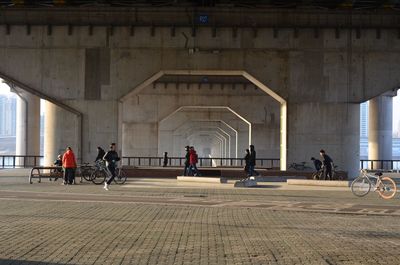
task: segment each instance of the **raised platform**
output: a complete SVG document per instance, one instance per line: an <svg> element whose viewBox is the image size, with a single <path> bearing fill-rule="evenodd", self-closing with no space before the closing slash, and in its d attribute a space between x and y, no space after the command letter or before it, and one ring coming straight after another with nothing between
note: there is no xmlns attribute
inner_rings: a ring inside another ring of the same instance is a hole
<svg viewBox="0 0 400 265"><path fill-rule="evenodd" d="M288 185L296 185L315 186L335 187L349 187L351 183L350 181L332 181L320 180L300 179L288 179L287 182Z"/></svg>
<svg viewBox="0 0 400 265"><path fill-rule="evenodd" d="M205 177L181 176L177 176L177 180L179 181L190 182L209 183L227 183L227 178L216 176Z"/></svg>

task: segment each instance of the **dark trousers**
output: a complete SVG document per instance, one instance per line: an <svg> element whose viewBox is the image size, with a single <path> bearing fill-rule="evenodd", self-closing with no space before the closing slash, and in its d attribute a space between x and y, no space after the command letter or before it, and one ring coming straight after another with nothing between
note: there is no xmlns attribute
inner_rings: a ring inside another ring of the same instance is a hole
<svg viewBox="0 0 400 265"><path fill-rule="evenodd" d="M183 176L187 176L189 173L189 164L185 164L184 171L183 172Z"/></svg>
<svg viewBox="0 0 400 265"><path fill-rule="evenodd" d="M328 166L325 166L324 169L324 180L332 180L332 167Z"/></svg>
<svg viewBox="0 0 400 265"><path fill-rule="evenodd" d="M75 169L73 168L65 168L64 175L64 180L66 184L72 184L74 182L75 176Z"/></svg>
<svg viewBox="0 0 400 265"><path fill-rule="evenodd" d="M114 179L115 177L115 168L116 170L115 166L113 166L109 165L108 168L111 174L111 176L106 182L109 186Z"/></svg>

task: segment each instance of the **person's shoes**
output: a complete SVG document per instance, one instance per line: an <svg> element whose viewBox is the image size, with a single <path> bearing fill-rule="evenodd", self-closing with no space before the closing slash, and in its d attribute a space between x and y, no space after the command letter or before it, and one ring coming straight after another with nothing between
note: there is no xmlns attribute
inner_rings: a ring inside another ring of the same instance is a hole
<svg viewBox="0 0 400 265"><path fill-rule="evenodd" d="M108 185L109 186L106 182L103 188L107 191L109 191Z"/></svg>

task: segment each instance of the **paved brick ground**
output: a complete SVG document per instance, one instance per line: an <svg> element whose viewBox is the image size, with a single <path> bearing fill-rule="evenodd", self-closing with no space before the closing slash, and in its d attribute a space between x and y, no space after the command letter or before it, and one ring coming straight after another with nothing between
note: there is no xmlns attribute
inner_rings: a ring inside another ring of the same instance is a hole
<svg viewBox="0 0 400 265"><path fill-rule="evenodd" d="M64 186L54 183L28 184L20 182L0 182L0 194L17 194L0 199L0 264L228 264L400 264L400 215L342 214L319 211L308 212L293 210L246 207L246 203L274 201L284 203L304 203L321 202L331 206L348 203L364 206L385 207L399 205L399 199L384 201L374 194L362 199L356 198L348 191L299 190L295 191L273 188L256 189L180 188L165 187L161 185L144 188L140 186L130 188L114 186L111 193L103 192L99 186L90 185ZM77 199L84 198L84 194L97 194L93 199L80 202L62 200L62 196L70 196ZM180 201L189 200L187 204L163 204L158 198ZM115 195L121 198L120 202L106 203L107 199ZM194 204L205 200L213 201L222 205ZM27 192L40 194L40 198L32 197ZM157 198L153 204L145 201ZM144 200L135 202L134 196ZM223 207L224 203L231 203L230 207ZM130 201L123 202L126 197L131 197Z"/></svg>

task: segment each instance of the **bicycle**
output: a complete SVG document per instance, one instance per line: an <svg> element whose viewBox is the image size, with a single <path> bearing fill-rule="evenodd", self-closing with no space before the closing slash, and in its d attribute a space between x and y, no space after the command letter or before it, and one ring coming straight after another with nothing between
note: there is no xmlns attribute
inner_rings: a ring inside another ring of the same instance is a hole
<svg viewBox="0 0 400 265"><path fill-rule="evenodd" d="M306 162L296 163L294 162L289 165L288 169L301 170L301 171L304 170L311 170L312 168L308 166L306 166Z"/></svg>
<svg viewBox="0 0 400 265"><path fill-rule="evenodd" d="M110 171L106 165L104 161L96 161L96 165L97 169L93 172L91 176L91 180L94 184L99 185L103 184L107 178L111 177L112 175ZM126 181L127 177L126 173L122 170L122 168L117 167L115 170L115 175L114 182L117 184L124 184Z"/></svg>
<svg viewBox="0 0 400 265"><path fill-rule="evenodd" d="M370 191L372 186L374 191L378 191L381 198L386 199L390 199L394 197L397 191L397 187L395 182L389 177L382 177L383 173L382 172L378 172L373 175L368 173L365 169L360 170L361 175L354 180L351 184L351 190L354 195L360 197L367 195Z"/></svg>
<svg viewBox="0 0 400 265"><path fill-rule="evenodd" d="M84 163L77 169L79 170L77 175L80 175L81 179L81 183L82 182L82 178L86 180L87 181L91 181L93 180L92 177L94 170L95 172L96 167L91 165L88 163Z"/></svg>

